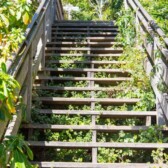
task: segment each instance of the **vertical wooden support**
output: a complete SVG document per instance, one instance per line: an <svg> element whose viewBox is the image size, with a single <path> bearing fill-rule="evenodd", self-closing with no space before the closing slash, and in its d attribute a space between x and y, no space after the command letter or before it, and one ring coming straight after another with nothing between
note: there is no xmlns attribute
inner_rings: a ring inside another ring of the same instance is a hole
<svg viewBox="0 0 168 168"><path fill-rule="evenodd" d="M34 43L32 43L29 49L29 56L28 71L28 77L27 81L28 79L27 94L27 113L26 118L27 122L31 122L31 115L32 99L32 72L33 56L33 48L32 44Z"/></svg>
<svg viewBox="0 0 168 168"><path fill-rule="evenodd" d="M52 22L54 22L56 19L56 13L57 5L58 1L52 0L51 11L52 9L52 16L53 14L52 18L53 18Z"/></svg>
<svg viewBox="0 0 168 168"><path fill-rule="evenodd" d="M127 0L124 0L124 5L126 10L130 9L129 8Z"/></svg>
<svg viewBox="0 0 168 168"><path fill-rule="evenodd" d="M146 126L151 126L151 116L146 116Z"/></svg>
<svg viewBox="0 0 168 168"><path fill-rule="evenodd" d="M156 104L157 118L157 124L160 125L165 125L168 123L165 121L165 117L166 118L162 109L161 105L157 99Z"/></svg>
<svg viewBox="0 0 168 168"><path fill-rule="evenodd" d="M97 148L92 148L92 163L97 163ZM97 132L98 131L94 130L92 132L92 141L94 144L97 140ZM96 116L94 115L92 115L92 126L95 126L96 124ZM91 54L91 52L90 39L87 40L89 51L88 49L87 54ZM91 110L94 110L95 108L95 102L91 102ZM90 28L88 25L87 30L87 35L89 38L90 34ZM92 87L94 87L95 83L94 85L94 81L90 81L90 82L89 86ZM90 77L89 75L89 77L94 78L94 72L89 72ZM94 91L91 91L91 98L94 98L94 93L95 95ZM90 65L91 67L89 68L94 69L94 64L91 63ZM90 60L92 60L91 58L90 56Z"/></svg>
<svg viewBox="0 0 168 168"><path fill-rule="evenodd" d="M42 44L43 48L42 51L42 55L41 68L43 69L45 66L45 53L46 39L46 13L43 19L43 29L42 40Z"/></svg>

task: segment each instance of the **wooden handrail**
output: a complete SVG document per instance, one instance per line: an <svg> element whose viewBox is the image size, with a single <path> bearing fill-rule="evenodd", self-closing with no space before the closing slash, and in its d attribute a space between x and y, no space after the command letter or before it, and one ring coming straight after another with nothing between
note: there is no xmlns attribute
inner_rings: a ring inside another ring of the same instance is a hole
<svg viewBox="0 0 168 168"><path fill-rule="evenodd" d="M165 45L168 46L168 39L165 34L162 30L155 22L152 18L142 6L138 0L126 0L126 1L128 5L129 6L134 10L136 11L140 21L144 24L143 25L148 32L149 33L152 35L153 32L153 39L155 35L156 39L157 37L163 39ZM168 50L165 48L162 52L166 59L168 59L168 54ZM161 51L161 46L162 46L158 40L156 41L157 45L160 49ZM146 25L145 23L146 21ZM165 51L166 49L167 51ZM163 50L163 47L162 48Z"/></svg>
<svg viewBox="0 0 168 168"><path fill-rule="evenodd" d="M138 0L125 0L126 8L130 8L130 9L135 11L136 13L135 18L136 16L136 23L140 28L140 32L143 36L144 33L143 39L144 41L143 46L146 50L148 54L148 59L146 60L146 64L145 68L148 74L157 66L160 65L160 71L156 72L154 77L151 77L151 84L155 93L156 97L156 102L157 100L156 106L158 114L158 124L163 125L163 124L167 124L168 118L168 94L166 93L162 93L162 92L158 90L157 86L159 81L163 80L164 83L168 85L168 81L167 77L168 71L167 63L168 57L168 39L165 34L162 30L155 22L145 9L142 6ZM145 36L146 34L150 35L150 36L153 40L153 41L152 45L147 42L147 38ZM162 54L163 55L159 58L155 58L155 54L158 49ZM161 44L160 38L161 39L162 39L164 44Z"/></svg>
<svg viewBox="0 0 168 168"><path fill-rule="evenodd" d="M133 0L138 8L139 8L139 11L140 9L143 15L146 19L150 25L154 30L157 34L158 32L158 34L164 41L167 46L168 46L168 36L167 38L165 34L162 30L156 23L153 19L142 6L138 0Z"/></svg>
<svg viewBox="0 0 168 168"><path fill-rule="evenodd" d="M32 19L31 23L28 26L25 32L25 38L24 42L20 45L17 53L13 55L13 59L7 61L8 73L14 77L20 84L21 88L20 94L23 98L23 103L27 105L26 115L27 121L31 121L31 117L32 85L33 82L39 67L43 67L45 63L45 50L46 42L51 40L51 28L53 23L57 20L63 20L64 16L63 15L63 9L62 5L61 0L42 0ZM0 127L2 125L0 132L0 140L2 137L2 135L13 135L17 134L21 121L22 115L19 111L16 116L14 116L12 121L8 125L8 121L4 122L4 123L0 123Z"/></svg>

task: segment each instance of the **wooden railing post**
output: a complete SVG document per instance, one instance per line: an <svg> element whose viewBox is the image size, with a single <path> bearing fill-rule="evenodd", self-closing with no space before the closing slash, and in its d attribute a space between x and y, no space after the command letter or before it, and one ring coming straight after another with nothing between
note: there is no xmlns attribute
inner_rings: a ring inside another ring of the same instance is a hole
<svg viewBox="0 0 168 168"><path fill-rule="evenodd" d="M33 79L32 75L32 71L33 57L33 50L32 43L29 49L29 55L28 70L28 80L27 78L28 83L27 88L28 86L27 91L27 111L26 118L27 122L31 122L31 118L32 104L32 77Z"/></svg>
<svg viewBox="0 0 168 168"><path fill-rule="evenodd" d="M161 106L160 102L157 100L156 103L157 119L157 124L160 125L167 125L168 124L166 120L165 121L166 117Z"/></svg>
<svg viewBox="0 0 168 168"><path fill-rule="evenodd" d="M127 0L124 0L124 5L126 10L130 9L129 8Z"/></svg>
<svg viewBox="0 0 168 168"><path fill-rule="evenodd" d="M45 66L45 52L46 38L46 15L45 13L43 20L43 28L42 33L43 31L42 36L42 47L43 45L42 51L42 55L41 66L42 70Z"/></svg>

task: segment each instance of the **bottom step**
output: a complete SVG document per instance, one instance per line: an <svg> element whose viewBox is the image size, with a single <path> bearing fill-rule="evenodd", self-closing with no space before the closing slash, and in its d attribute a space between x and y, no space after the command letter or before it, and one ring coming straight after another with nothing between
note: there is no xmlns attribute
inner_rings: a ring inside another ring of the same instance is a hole
<svg viewBox="0 0 168 168"><path fill-rule="evenodd" d="M82 163L68 162L64 163L66 162L33 162L33 164L36 164L40 166L38 167L52 168L50 167L59 168L167 168L168 166L165 164L155 164L145 163L147 164L143 163Z"/></svg>

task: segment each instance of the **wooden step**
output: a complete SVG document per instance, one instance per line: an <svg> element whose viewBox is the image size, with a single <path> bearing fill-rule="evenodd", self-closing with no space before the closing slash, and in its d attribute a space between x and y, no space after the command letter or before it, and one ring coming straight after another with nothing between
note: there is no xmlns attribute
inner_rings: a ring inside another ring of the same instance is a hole
<svg viewBox="0 0 168 168"><path fill-rule="evenodd" d="M131 73L131 71L129 70L113 69L99 69L93 68L95 69L87 68L82 68L84 69L80 68L76 68L72 69L73 68L69 69L71 68L45 68L38 71L44 71L59 72L80 72L78 73L87 72L100 72L113 73L118 74L116 73L125 74Z"/></svg>
<svg viewBox="0 0 168 168"><path fill-rule="evenodd" d="M114 51L123 52L123 48L97 48L85 47L81 48L75 47L46 47L46 50L49 51L61 51L59 50L64 51Z"/></svg>
<svg viewBox="0 0 168 168"><path fill-rule="evenodd" d="M46 64L94 64L103 65L108 64L106 65L110 64L114 64L119 65L126 64L126 62L124 61L72 61L74 60L70 61L68 61L64 60L66 61L62 60L46 60Z"/></svg>
<svg viewBox="0 0 168 168"><path fill-rule="evenodd" d="M75 57L82 57L80 56L85 57L119 57L123 54L114 53L108 54L74 54L60 53L59 54L53 53L46 53L45 56L49 56L52 57L50 56L55 57L53 56L57 57L62 56L66 56L70 57L68 56Z"/></svg>
<svg viewBox="0 0 168 168"><path fill-rule="evenodd" d="M113 41L117 38L113 36L109 37L78 37L74 36L76 37L70 36L72 37L52 37L52 40L64 40L62 39L69 40L94 40L99 41L103 40L108 41Z"/></svg>
<svg viewBox="0 0 168 168"><path fill-rule="evenodd" d="M49 42L48 41L47 46L50 45L81 45L79 46L84 45L102 45L100 46L106 45L104 46L109 45L116 45L117 46L122 44L117 42L112 42L108 41L110 42Z"/></svg>
<svg viewBox="0 0 168 168"><path fill-rule="evenodd" d="M39 114L48 114L65 115L96 115L100 116L99 115L108 117L112 116L113 117L140 117L151 116L155 116L155 117L157 116L157 112L155 111L93 111L87 110L89 111L77 110L63 110L41 109L40 111L39 109Z"/></svg>
<svg viewBox="0 0 168 168"><path fill-rule="evenodd" d="M38 86L34 85L33 89L38 90L58 91L114 91L112 90L117 91L121 91L121 89L119 89L111 87L65 87L49 86Z"/></svg>
<svg viewBox="0 0 168 168"><path fill-rule="evenodd" d="M37 75L35 79L38 80L45 80L49 81L47 80L56 81L93 81L102 82L100 83L105 82L123 82L130 81L133 79L129 77L125 77L111 78L99 78L83 77L59 77L51 76L53 77L49 76L45 76L39 75L38 77Z"/></svg>
<svg viewBox="0 0 168 168"><path fill-rule="evenodd" d="M68 129L72 130L77 131L83 130L81 131L88 131L92 130L92 131L94 130L100 132L117 132L123 130L121 131L132 132L139 132L141 130L146 130L150 127L146 126L117 126L101 125L93 125L95 126L91 125L59 125L43 124L22 124L22 128L31 129L42 129L59 130L70 130Z"/></svg>
<svg viewBox="0 0 168 168"><path fill-rule="evenodd" d="M141 100L139 99L134 98L130 99L123 99L107 98L71 98L55 97L34 97L33 100L36 100L52 104L63 104L61 105L69 103L76 104L90 104L92 102L96 102L94 103L98 102L102 104L109 104L118 105L131 104L135 104Z"/></svg>
<svg viewBox="0 0 168 168"><path fill-rule="evenodd" d="M71 35L69 36L74 35L88 35L86 36L94 35L98 36L103 35L103 36L110 35L116 35L119 33L117 32L88 32L90 33L84 32L62 32L64 33L60 32L52 32L52 35L59 35L57 36L61 35L66 36L67 35Z"/></svg>
<svg viewBox="0 0 168 168"><path fill-rule="evenodd" d="M93 148L121 148L140 149L154 149L161 148L168 149L168 143L127 143L109 142L62 142L48 141L50 142L44 141L29 141L27 142L29 146L40 147L50 147L63 148L67 148L71 149L76 148L82 148L86 149Z"/></svg>
<svg viewBox="0 0 168 168"><path fill-rule="evenodd" d="M143 163L91 163L87 162L83 163L73 162L32 162L32 164L36 165L36 164L40 166L40 167L51 168L51 167L58 168L167 168L167 164L159 164Z"/></svg>
<svg viewBox="0 0 168 168"><path fill-rule="evenodd" d="M58 20L53 23L57 25L60 24L82 24L89 25L87 24L98 25L114 25L115 22L113 21L90 21L76 20Z"/></svg>
<svg viewBox="0 0 168 168"><path fill-rule="evenodd" d="M104 31L102 32L106 31L104 32L108 31L109 32L114 31L118 31L118 28L115 27L103 29L101 28L95 28L97 27L93 28L89 28L91 27L85 28L81 27L75 28L69 28L71 27L67 28L62 28L61 26L61 28L57 26L53 26L52 29L52 31L63 31L61 32L67 31L68 32L73 31L71 32L76 31L74 32L79 31L83 31L87 32L88 30L92 32L93 31Z"/></svg>
<svg viewBox="0 0 168 168"><path fill-rule="evenodd" d="M117 26L111 25L113 24L109 25L107 24L103 24L99 25L101 24L92 23L88 24L90 23L85 24L87 23L79 23L81 24L77 23L72 23L74 24L70 23L56 23L58 24L53 24L52 28L53 27L58 27L62 28L61 27L68 28L72 27L70 28L88 28L86 27L95 28L100 28L104 29L109 28L117 28Z"/></svg>

